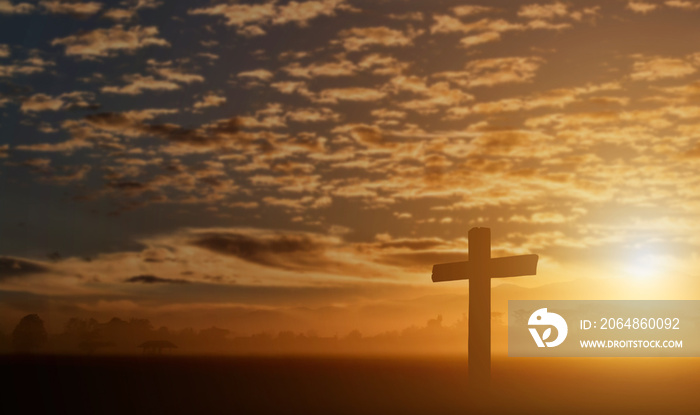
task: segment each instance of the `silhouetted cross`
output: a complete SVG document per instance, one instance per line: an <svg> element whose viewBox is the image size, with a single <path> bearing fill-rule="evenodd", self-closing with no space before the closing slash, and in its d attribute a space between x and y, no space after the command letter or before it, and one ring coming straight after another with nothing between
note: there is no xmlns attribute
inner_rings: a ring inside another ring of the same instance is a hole
<svg viewBox="0 0 700 415"><path fill-rule="evenodd" d="M469 315L468 361L469 383L471 389L488 389L490 385L491 371L491 278L497 278L536 275L538 255L525 255L497 258L491 258L490 228L472 228L468 234L468 261L439 264L433 266L432 281L437 282L469 279Z"/></svg>

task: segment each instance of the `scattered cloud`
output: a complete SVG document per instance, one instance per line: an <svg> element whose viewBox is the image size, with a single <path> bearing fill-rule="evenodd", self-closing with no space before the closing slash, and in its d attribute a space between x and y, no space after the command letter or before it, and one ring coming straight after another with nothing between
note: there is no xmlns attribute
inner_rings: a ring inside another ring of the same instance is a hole
<svg viewBox="0 0 700 415"><path fill-rule="evenodd" d="M96 108L97 106L94 102L94 94L90 92L80 91L68 92L55 97L42 93L34 94L21 102L20 110L25 113L31 112L52 111L78 109L80 108L85 109Z"/></svg>
<svg viewBox="0 0 700 415"><path fill-rule="evenodd" d="M333 88L321 90L316 101L326 103L336 103L339 101L359 101L363 102L380 100L386 96L386 93L380 90L362 87L350 87L346 88Z"/></svg>
<svg viewBox="0 0 700 415"><path fill-rule="evenodd" d="M253 70L240 72L236 75L240 78L249 79L253 79L266 82L271 80L275 76L270 70L260 68L260 69Z"/></svg>
<svg viewBox="0 0 700 415"><path fill-rule="evenodd" d="M473 5L464 5L460 6L452 7L452 11L458 16L463 17L468 16L490 12L495 10L494 8L485 6Z"/></svg>
<svg viewBox="0 0 700 415"><path fill-rule="evenodd" d="M700 3L692 1L686 0L670 0L663 3L669 7L678 8L688 10L696 10L700 9Z"/></svg>
<svg viewBox="0 0 700 415"><path fill-rule="evenodd" d="M159 30L156 26L142 27L137 25L125 29L123 25L116 25L110 28L103 28L55 39L50 44L54 46L64 46L66 56L78 56L83 59L91 59L116 56L120 52L132 52L145 47L153 46L170 47L170 42L158 36Z"/></svg>
<svg viewBox="0 0 700 415"><path fill-rule="evenodd" d="M548 4L530 4L521 6L517 16L533 19L550 19L558 17L563 17L568 15L568 7L566 4L559 2Z"/></svg>
<svg viewBox="0 0 700 415"><path fill-rule="evenodd" d="M416 30L410 29L405 32L384 26L372 27L354 28L343 30L339 33L340 38L340 42L347 51L360 51L372 46L377 45L388 47L407 46L412 44L414 38L423 34L423 30Z"/></svg>
<svg viewBox="0 0 700 415"><path fill-rule="evenodd" d="M10 278L23 277L30 275L46 273L50 271L49 267L37 262L29 261L22 259L10 257L0 257L0 281L2 281Z"/></svg>
<svg viewBox="0 0 700 415"><path fill-rule="evenodd" d="M658 4L651 3L640 1L628 1L626 8L636 13L640 13L645 14L658 8Z"/></svg>
<svg viewBox="0 0 700 415"><path fill-rule="evenodd" d="M13 4L10 0L0 0L0 14L27 14L32 12L35 8L35 6L29 3L22 2Z"/></svg>
<svg viewBox="0 0 700 415"><path fill-rule="evenodd" d="M19 75L30 75L44 72L48 67L56 65L53 61L49 61L45 60L40 57L35 55L23 60L15 60L13 63L5 65L0 64L0 78L10 78Z"/></svg>
<svg viewBox="0 0 700 415"><path fill-rule="evenodd" d="M38 3L48 12L56 14L70 14L78 16L90 16L98 12L102 7L102 3L89 1L87 2L70 2L59 0L43 0Z"/></svg>
<svg viewBox="0 0 700 415"><path fill-rule="evenodd" d="M482 86L492 86L504 83L516 83L529 82L533 80L537 71L544 62L544 59L536 56L520 57L493 58L473 60L465 65L465 71L440 72L433 76L446 79L459 85L465 87L470 88Z"/></svg>
<svg viewBox="0 0 700 415"><path fill-rule="evenodd" d="M121 78L127 83L123 86L105 86L101 88L101 92L115 94L138 95L147 90L164 91L169 91L176 90L181 88L180 84L166 79L157 79L153 76L145 76L138 74L133 74L131 75L125 75Z"/></svg>
<svg viewBox="0 0 700 415"><path fill-rule="evenodd" d="M190 73L178 68L174 68L166 65L161 65L152 61L149 70L158 76L134 74L125 75L121 78L127 83L123 86L105 86L101 88L101 92L105 93L135 95L140 95L144 90L167 91L177 90L181 88L181 84L187 84L204 81L204 77L198 74Z"/></svg>
<svg viewBox="0 0 700 415"><path fill-rule="evenodd" d="M307 66L302 66L297 61L282 68L283 71L287 72L290 76L300 78L311 78L321 76L335 77L342 76L349 76L354 74L359 68L351 61L344 59L335 62L319 63L313 63Z"/></svg>
<svg viewBox="0 0 700 415"><path fill-rule="evenodd" d="M634 80L641 80L652 81L663 78L678 78L686 76L696 72L697 68L690 62L684 59L663 57L654 56L656 57L639 57L633 66L633 72L630 77Z"/></svg>
<svg viewBox="0 0 700 415"><path fill-rule="evenodd" d="M211 107L217 107L223 105L227 100L226 96L221 96L214 92L210 92L202 97L200 101L195 102L194 107L196 109L206 108Z"/></svg>
<svg viewBox="0 0 700 415"><path fill-rule="evenodd" d="M106 11L103 15L103 17L118 21L128 21L135 17L138 11L142 9L153 9L158 7L163 4L163 1L157 0L138 0L130 2L133 4L129 7L123 8L113 8ZM128 6L128 2L122 2L122 6Z"/></svg>
<svg viewBox="0 0 700 415"><path fill-rule="evenodd" d="M284 5L276 5L274 1L261 4L220 4L210 7L190 9L187 14L194 15L222 16L226 21L226 25L237 27L238 33L247 36L260 36L266 33L263 27L269 25L283 25L289 23L295 23L303 27L311 20L321 16L333 16L339 10L354 10L351 6L347 5L344 0L311 0L300 2L293 1Z"/></svg>

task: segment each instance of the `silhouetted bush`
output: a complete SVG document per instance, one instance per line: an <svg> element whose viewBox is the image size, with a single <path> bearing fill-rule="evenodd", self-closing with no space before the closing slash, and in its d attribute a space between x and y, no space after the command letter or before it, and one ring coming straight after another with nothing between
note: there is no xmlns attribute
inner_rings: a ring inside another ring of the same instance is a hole
<svg viewBox="0 0 700 415"><path fill-rule="evenodd" d="M14 350L18 352L32 352L45 346L48 338L44 323L37 314L31 314L22 318L12 333L12 345Z"/></svg>

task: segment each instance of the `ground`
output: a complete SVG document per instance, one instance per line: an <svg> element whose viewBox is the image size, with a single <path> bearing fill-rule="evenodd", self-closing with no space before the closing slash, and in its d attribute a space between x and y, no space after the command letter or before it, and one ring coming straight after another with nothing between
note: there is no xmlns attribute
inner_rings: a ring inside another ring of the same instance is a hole
<svg viewBox="0 0 700 415"><path fill-rule="evenodd" d="M10 381L0 400L0 413L30 413L155 414L392 414L510 413L521 414L690 413L696 411L699 359L496 359L493 364L493 384L491 396L469 394L466 358L414 358L348 357L336 358L276 357L98 357L2 356L0 360L4 379Z"/></svg>

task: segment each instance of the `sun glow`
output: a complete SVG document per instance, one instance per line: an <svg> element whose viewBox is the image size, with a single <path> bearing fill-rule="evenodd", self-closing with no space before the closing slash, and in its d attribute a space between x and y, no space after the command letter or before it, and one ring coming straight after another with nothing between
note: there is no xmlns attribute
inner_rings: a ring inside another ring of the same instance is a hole
<svg viewBox="0 0 700 415"><path fill-rule="evenodd" d="M639 252L630 258L630 262L626 265L625 270L627 274L636 278L643 279L647 279L658 276L667 268L667 261L664 256L653 254L646 252Z"/></svg>

